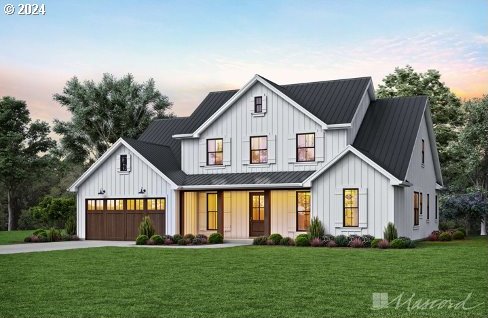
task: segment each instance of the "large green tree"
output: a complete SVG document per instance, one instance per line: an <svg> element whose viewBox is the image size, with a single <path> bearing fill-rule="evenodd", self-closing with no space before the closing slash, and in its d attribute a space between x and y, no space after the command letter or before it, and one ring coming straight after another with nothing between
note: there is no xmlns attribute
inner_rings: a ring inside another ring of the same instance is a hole
<svg viewBox="0 0 488 318"><path fill-rule="evenodd" d="M118 138L123 137L137 138L147 127L154 118L163 118L171 116L168 112L171 106L167 97L162 94L156 89L154 80L150 79L144 83L140 84L135 81L133 76L129 74L119 79L110 74L104 74L102 80L98 83L91 81L80 82L76 76L66 83L62 94L55 94L53 98L72 113L71 121L55 121L54 131L62 136L61 145L66 158L72 162L85 163L95 160L109 148Z"/></svg>
<svg viewBox="0 0 488 318"><path fill-rule="evenodd" d="M16 229L20 206L19 202L25 192L23 188L29 186L28 182L29 178L35 178L49 163L47 152L56 144L48 135L50 131L49 125L45 122L39 121L32 122L30 116L26 103L11 97L3 97L0 101L0 180L6 192L8 213L8 230Z"/></svg>
<svg viewBox="0 0 488 318"><path fill-rule="evenodd" d="M452 177L449 163L454 157L452 150L453 145L457 140L459 132L463 124L463 114L461 105L461 101L441 80L441 74L436 70L428 70L424 73L416 72L410 65L403 68L395 68L394 72L388 75L383 79L383 83L378 86L377 95L380 98L384 98L404 96L414 96L423 95L428 96L432 114L434 128L439 156L443 170L443 175L448 183Z"/></svg>

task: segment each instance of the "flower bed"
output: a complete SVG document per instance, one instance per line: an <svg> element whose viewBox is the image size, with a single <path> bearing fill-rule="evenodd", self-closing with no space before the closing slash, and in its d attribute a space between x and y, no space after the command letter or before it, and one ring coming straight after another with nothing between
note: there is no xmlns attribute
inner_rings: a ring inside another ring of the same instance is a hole
<svg viewBox="0 0 488 318"><path fill-rule="evenodd" d="M448 229L450 230L442 231L433 231L426 239L430 241L446 241L457 240L461 240L465 239L465 231L462 229Z"/></svg>
<svg viewBox="0 0 488 318"><path fill-rule="evenodd" d="M187 234L183 236L176 234L172 236L170 235L153 235L150 237L144 234L139 235L136 240L136 245L196 245L215 244L219 244L223 243L223 236L218 233L214 233L207 237L206 235L200 234L195 235L191 234Z"/></svg>
<svg viewBox="0 0 488 318"><path fill-rule="evenodd" d="M24 239L24 242L29 243L55 242L60 241L72 241L79 240L78 236L72 234L68 234L65 230L61 230L53 228L49 229L40 229L36 230L29 236Z"/></svg>

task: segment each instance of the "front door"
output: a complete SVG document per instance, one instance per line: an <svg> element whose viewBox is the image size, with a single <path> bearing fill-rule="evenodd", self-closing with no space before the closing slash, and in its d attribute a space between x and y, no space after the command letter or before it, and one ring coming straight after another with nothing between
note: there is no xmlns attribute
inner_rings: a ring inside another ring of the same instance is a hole
<svg viewBox="0 0 488 318"><path fill-rule="evenodd" d="M264 236L265 232L265 198L264 193L250 193L250 222L249 227L250 231L249 235L252 237L260 236Z"/></svg>

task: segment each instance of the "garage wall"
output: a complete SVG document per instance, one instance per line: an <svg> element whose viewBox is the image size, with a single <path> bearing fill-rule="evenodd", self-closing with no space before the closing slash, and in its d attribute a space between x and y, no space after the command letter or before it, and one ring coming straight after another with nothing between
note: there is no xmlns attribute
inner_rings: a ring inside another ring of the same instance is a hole
<svg viewBox="0 0 488 318"><path fill-rule="evenodd" d="M144 197L138 193L141 188L146 189L145 197L166 197L166 233L171 235L176 233L177 225L177 210L176 194L169 183L162 178L159 174L154 171L137 156L122 144L120 144L119 148L102 164L78 187L77 198L77 233L80 238L85 238L85 200L92 198L133 198ZM118 158L122 154L130 155L131 161L131 171L128 173L123 173L117 172ZM103 197L97 193L103 188L106 192Z"/></svg>

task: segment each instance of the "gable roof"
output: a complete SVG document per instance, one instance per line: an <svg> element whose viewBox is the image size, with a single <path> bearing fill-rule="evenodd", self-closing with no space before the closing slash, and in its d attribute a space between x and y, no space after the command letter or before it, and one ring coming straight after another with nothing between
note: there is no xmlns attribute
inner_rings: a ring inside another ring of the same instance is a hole
<svg viewBox="0 0 488 318"><path fill-rule="evenodd" d="M428 100L426 96L419 96L417 97L406 97L381 99L371 102L364 118L353 145L358 150L396 177L401 180L405 180L407 171L422 118L428 104Z"/></svg>

